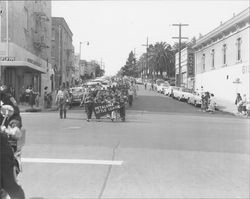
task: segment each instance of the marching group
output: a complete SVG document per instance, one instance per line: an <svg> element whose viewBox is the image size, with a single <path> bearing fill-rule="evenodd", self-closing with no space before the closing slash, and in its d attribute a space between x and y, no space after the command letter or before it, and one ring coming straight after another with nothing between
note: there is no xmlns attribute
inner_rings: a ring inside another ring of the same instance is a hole
<svg viewBox="0 0 250 199"><path fill-rule="evenodd" d="M120 80L113 81L111 86L110 86L105 89L98 85L94 88L86 88L86 92L83 93L82 98L80 105L82 107L84 107L86 114L86 121L90 121L92 118L92 114L95 113L96 121L100 121L101 117L104 116L114 121L114 120L119 118L123 121L125 121L125 114L126 104L128 103L129 106L132 106L134 97L137 97L136 91L138 88L134 80L128 80L124 81L123 79L118 79ZM58 107L59 111L59 116L61 119L66 118L67 112L68 107L69 109L70 94L68 90L63 87L61 87L56 96L55 101ZM101 113L97 112L97 107L104 108Z"/></svg>

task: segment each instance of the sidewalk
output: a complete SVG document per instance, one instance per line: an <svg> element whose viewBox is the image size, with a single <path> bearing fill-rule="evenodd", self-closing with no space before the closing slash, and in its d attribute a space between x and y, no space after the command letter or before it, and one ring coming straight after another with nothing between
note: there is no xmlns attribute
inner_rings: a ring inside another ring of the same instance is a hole
<svg viewBox="0 0 250 199"><path fill-rule="evenodd" d="M238 111L237 112L237 107L234 103L234 102L221 99L217 98L216 97L217 108L219 111L226 112L230 113L235 115Z"/></svg>
<svg viewBox="0 0 250 199"><path fill-rule="evenodd" d="M30 109L32 108L28 105L23 105L19 104L18 107L19 105L20 112L44 112L45 110L45 112L49 111L47 112L52 111L56 111L57 109L58 108L54 105L53 104L51 108L45 108L41 106L35 107L37 106L33 106L33 109Z"/></svg>

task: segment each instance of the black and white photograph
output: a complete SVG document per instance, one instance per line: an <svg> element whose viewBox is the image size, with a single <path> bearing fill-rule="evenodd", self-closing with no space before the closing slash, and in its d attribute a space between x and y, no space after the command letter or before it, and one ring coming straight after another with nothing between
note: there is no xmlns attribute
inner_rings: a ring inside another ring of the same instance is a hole
<svg viewBox="0 0 250 199"><path fill-rule="evenodd" d="M44 0L0 0L0 186L0 199L250 199L250 18L250 5L248 0Z"/></svg>

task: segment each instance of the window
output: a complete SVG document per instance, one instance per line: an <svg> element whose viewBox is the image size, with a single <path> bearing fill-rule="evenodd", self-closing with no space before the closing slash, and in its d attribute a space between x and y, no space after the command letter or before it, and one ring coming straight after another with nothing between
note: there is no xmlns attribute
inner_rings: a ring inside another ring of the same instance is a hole
<svg viewBox="0 0 250 199"><path fill-rule="evenodd" d="M212 49L211 54L211 67L214 68L215 66L215 51L216 50Z"/></svg>
<svg viewBox="0 0 250 199"><path fill-rule="evenodd" d="M205 54L203 54L202 57L202 71L205 71Z"/></svg>
<svg viewBox="0 0 250 199"><path fill-rule="evenodd" d="M27 31L29 27L29 15L28 10L25 6L24 9L24 16L25 14L24 23L24 27Z"/></svg>
<svg viewBox="0 0 250 199"><path fill-rule="evenodd" d="M55 39L55 30L56 29L52 28L52 38L51 38L53 42Z"/></svg>
<svg viewBox="0 0 250 199"><path fill-rule="evenodd" d="M226 52L227 46L228 45L224 44L222 49L223 53L223 65L226 65L226 60L227 62L226 57Z"/></svg>
<svg viewBox="0 0 250 199"><path fill-rule="evenodd" d="M236 43L237 49L237 61L240 61L241 59L241 45L242 41L241 38L238 38Z"/></svg>

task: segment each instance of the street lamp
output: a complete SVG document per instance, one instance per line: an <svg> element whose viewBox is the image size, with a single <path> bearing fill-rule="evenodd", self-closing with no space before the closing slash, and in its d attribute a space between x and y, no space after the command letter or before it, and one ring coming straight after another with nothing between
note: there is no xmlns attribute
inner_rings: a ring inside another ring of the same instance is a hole
<svg viewBox="0 0 250 199"><path fill-rule="evenodd" d="M80 42L80 47L79 54L79 58L81 61L81 45L85 43L87 44L85 45L89 45L89 41L83 41L85 42Z"/></svg>
<svg viewBox="0 0 250 199"><path fill-rule="evenodd" d="M79 67L80 69L81 57L81 45L85 43L87 44L85 45L89 45L89 41L83 41L85 42L80 42L79 56Z"/></svg>

